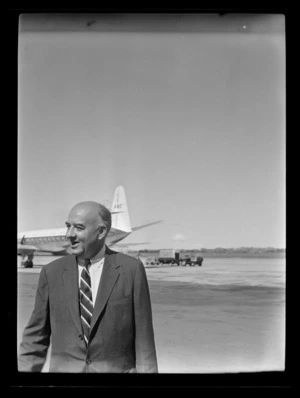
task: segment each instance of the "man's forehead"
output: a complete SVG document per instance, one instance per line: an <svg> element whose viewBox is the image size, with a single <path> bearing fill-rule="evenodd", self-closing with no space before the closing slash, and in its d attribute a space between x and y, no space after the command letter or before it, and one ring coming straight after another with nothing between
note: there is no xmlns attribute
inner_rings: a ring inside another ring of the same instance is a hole
<svg viewBox="0 0 300 398"><path fill-rule="evenodd" d="M83 202L74 206L71 210L69 214L68 219L71 219L72 221L76 220L78 222L92 222L99 219L100 218L98 210L98 204L94 202Z"/></svg>

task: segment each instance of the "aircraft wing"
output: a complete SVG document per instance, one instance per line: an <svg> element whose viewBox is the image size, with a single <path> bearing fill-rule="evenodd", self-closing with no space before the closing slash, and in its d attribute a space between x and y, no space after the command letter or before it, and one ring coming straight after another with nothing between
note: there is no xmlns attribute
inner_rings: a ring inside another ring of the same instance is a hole
<svg viewBox="0 0 300 398"><path fill-rule="evenodd" d="M18 244L17 253L22 255L23 254L29 254L33 253L37 251L38 252L43 252L47 253L51 252L55 253L55 251L53 250L49 250L41 248L31 245L24 245Z"/></svg>
<svg viewBox="0 0 300 398"><path fill-rule="evenodd" d="M135 227L132 228L132 231L135 231L149 226L163 222L160 220L158 221L157 221L146 224Z"/></svg>
<svg viewBox="0 0 300 398"><path fill-rule="evenodd" d="M56 247L52 245L47 245L47 244L39 246L38 247L33 245L18 244L18 254L28 254L36 252L40 252L58 254L58 253L63 252L68 248L69 244L68 243L61 246Z"/></svg>
<svg viewBox="0 0 300 398"><path fill-rule="evenodd" d="M38 251L45 252L54 252L52 253L60 252L67 249L70 245L69 243L62 244L58 245L57 243L54 243L50 242L52 243L47 243L40 245L39 246Z"/></svg>
<svg viewBox="0 0 300 398"><path fill-rule="evenodd" d="M38 250L38 248L37 247L32 245L28 245L18 244L17 251L18 249L18 254L21 254L32 253Z"/></svg>
<svg viewBox="0 0 300 398"><path fill-rule="evenodd" d="M122 247L128 247L132 246L141 245L149 244L151 242L136 242L132 243L117 243L116 246L121 248Z"/></svg>

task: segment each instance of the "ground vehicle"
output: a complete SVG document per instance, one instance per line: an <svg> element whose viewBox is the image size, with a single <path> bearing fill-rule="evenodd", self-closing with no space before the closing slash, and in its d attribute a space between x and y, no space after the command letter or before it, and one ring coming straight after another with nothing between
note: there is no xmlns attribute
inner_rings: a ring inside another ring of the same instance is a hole
<svg viewBox="0 0 300 398"><path fill-rule="evenodd" d="M192 254L190 257L189 265L193 266L198 265L198 266L202 266L203 259L204 258L200 256L195 254Z"/></svg>
<svg viewBox="0 0 300 398"><path fill-rule="evenodd" d="M158 262L160 264L167 264L185 266L194 266L196 265L201 266L204 258L196 254L193 254L183 253L178 250L172 249L162 249L159 251Z"/></svg>
<svg viewBox="0 0 300 398"><path fill-rule="evenodd" d="M159 252L158 258L158 262L162 264L169 264L169 263L173 264L177 263L178 266L179 260L179 251L174 249L161 249Z"/></svg>
<svg viewBox="0 0 300 398"><path fill-rule="evenodd" d="M181 254L180 252L179 259L179 265L184 266L194 266L196 265L201 266L203 261L203 257L200 256L195 254Z"/></svg>

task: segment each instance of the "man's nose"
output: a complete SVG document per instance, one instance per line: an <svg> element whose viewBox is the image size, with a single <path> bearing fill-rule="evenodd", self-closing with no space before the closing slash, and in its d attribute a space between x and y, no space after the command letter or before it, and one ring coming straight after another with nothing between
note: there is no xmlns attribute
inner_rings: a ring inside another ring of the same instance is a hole
<svg viewBox="0 0 300 398"><path fill-rule="evenodd" d="M72 226L68 228L66 234L67 239L69 239L75 237L75 230L73 226Z"/></svg>

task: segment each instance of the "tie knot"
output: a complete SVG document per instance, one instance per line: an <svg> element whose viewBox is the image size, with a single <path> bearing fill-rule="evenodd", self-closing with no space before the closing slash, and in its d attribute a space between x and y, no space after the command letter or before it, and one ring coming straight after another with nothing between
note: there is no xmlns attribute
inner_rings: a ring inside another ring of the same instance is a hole
<svg viewBox="0 0 300 398"><path fill-rule="evenodd" d="M85 259L84 267L87 268L88 268L88 267L91 263L91 262L88 258L86 261Z"/></svg>

